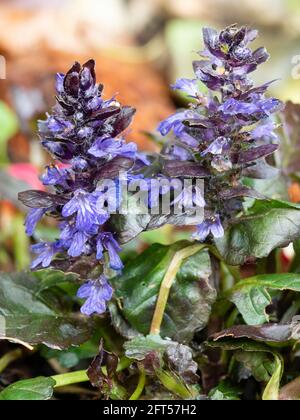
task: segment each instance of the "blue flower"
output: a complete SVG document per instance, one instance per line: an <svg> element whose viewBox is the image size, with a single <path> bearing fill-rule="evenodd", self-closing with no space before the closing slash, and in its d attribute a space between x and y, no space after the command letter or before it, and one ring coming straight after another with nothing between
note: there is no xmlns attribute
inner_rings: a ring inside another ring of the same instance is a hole
<svg viewBox="0 0 300 420"><path fill-rule="evenodd" d="M47 209L43 209L36 208L38 209L31 209L28 214L25 221L25 231L28 236L32 236L35 230L37 224L41 219L47 211Z"/></svg>
<svg viewBox="0 0 300 420"><path fill-rule="evenodd" d="M219 137L214 141L212 142L206 150L201 153L201 156L205 156L209 153L214 155L218 155L222 154L224 150L228 149L230 145L230 139L229 139L225 137Z"/></svg>
<svg viewBox="0 0 300 420"><path fill-rule="evenodd" d="M274 131L276 127L276 125L273 121L269 121L267 122L259 125L254 129L250 132L251 138L255 140L266 138L276 141L278 140L278 136L277 135Z"/></svg>
<svg viewBox="0 0 300 420"><path fill-rule="evenodd" d="M198 96L199 95L199 91L197 79L193 79L193 80L182 78L183 79L178 79L174 85L171 85L171 88L175 90L180 90L186 93L190 96L194 98Z"/></svg>
<svg viewBox="0 0 300 420"><path fill-rule="evenodd" d="M245 102L241 101L231 98L224 103L220 106L220 110L226 115L244 115L261 114L265 114L265 116L268 116L280 109L282 103L278 100L273 98L257 100L252 99L254 102Z"/></svg>
<svg viewBox="0 0 300 420"><path fill-rule="evenodd" d="M96 280L90 280L78 289L77 296L82 299L86 299L86 301L82 307L81 312L85 315L90 316L94 314L103 314L106 310L106 305L108 301L112 298L113 290L109 283L104 275L102 275Z"/></svg>
<svg viewBox="0 0 300 420"><path fill-rule="evenodd" d="M220 238L224 236L224 229L222 225L221 220L219 215L215 215L207 219L197 227L197 232L193 235L194 239L196 239L202 242L206 240L210 233L215 237L213 238Z"/></svg>
<svg viewBox="0 0 300 420"><path fill-rule="evenodd" d="M31 267L32 269L36 268L41 265L44 269L45 268L49 267L54 256L58 253L63 251L64 249L61 242L57 241L53 243L48 242L44 242L33 245L31 249L34 254L38 254L38 256L32 263Z"/></svg>
<svg viewBox="0 0 300 420"><path fill-rule="evenodd" d="M87 160L86 160L81 157L74 157L71 162L72 168L75 172L82 172L87 170L89 166Z"/></svg>
<svg viewBox="0 0 300 420"><path fill-rule="evenodd" d="M122 197L121 184L117 177L119 172L128 171L125 182L126 186L132 177L139 177L139 171L151 164L146 156L137 152L136 143L127 143L121 137L132 121L135 110L129 106L123 107L113 98L106 100L102 97L103 85L96 84L95 60L90 60L81 66L77 61L66 74L56 74L56 104L51 114L46 114L46 120L37 122L42 146L52 155L55 160L67 165L67 169L61 169L54 165L47 167L45 173L41 178L44 185L51 186L51 193L34 194L30 191L21 193L20 198L24 204L35 208L29 211L26 221L26 233L31 236L37 223L46 212L60 221L59 226L60 231L59 240L53 243L44 242L33 246L33 252L38 255L31 267L48 267L57 253L61 254L72 265L74 259L89 255L94 262L95 254L104 264L103 251L108 253L110 266L117 271L124 267L118 254L121 249L114 237L109 231L109 225L104 226L111 216L119 209ZM89 307L97 290L102 289L111 295L111 289L103 279L92 283L94 288L90 287L85 308ZM101 298L95 311L101 312L104 306ZM111 184L101 189L101 182L111 180ZM84 294L86 286L79 293ZM32 202L33 195L35 201L33 207ZM87 314L92 311L87 309Z"/></svg>
<svg viewBox="0 0 300 420"><path fill-rule="evenodd" d="M105 250L108 252L109 258L110 267L114 270L118 271L123 269L123 264L118 253L122 250L118 243L114 238L112 233L108 232L103 232L98 235L97 241L97 256L96 256L98 260L102 260L104 256L103 255L103 251Z"/></svg>
<svg viewBox="0 0 300 420"><path fill-rule="evenodd" d="M181 147L175 144L174 143L167 151L169 156L175 159L176 160L180 160L185 161L191 159L193 155L192 154L187 148Z"/></svg>
<svg viewBox="0 0 300 420"><path fill-rule="evenodd" d="M105 211L100 212L96 207L97 194L92 194L80 189L75 192L73 197L63 208L62 213L63 217L68 217L72 216L76 213L76 227L79 231L83 231L87 232L91 229L93 225L102 225L108 220L109 216Z"/></svg>
<svg viewBox="0 0 300 420"><path fill-rule="evenodd" d="M78 231L76 232L75 232L73 236L68 250L68 254L72 257L78 257L85 253L86 249L86 245L88 241L90 238L90 236L84 232Z"/></svg>
<svg viewBox="0 0 300 420"><path fill-rule="evenodd" d="M118 156L120 156L134 159L137 151L137 147L135 143L126 143L125 141L107 137L97 139L90 149L89 148L88 153L98 158L102 158L107 160L111 160Z"/></svg>
<svg viewBox="0 0 300 420"><path fill-rule="evenodd" d="M42 175L41 179L44 185L54 185L61 186L67 189L68 189L68 185L69 171L65 169L62 170L53 165L46 167L46 172Z"/></svg>
<svg viewBox="0 0 300 420"><path fill-rule="evenodd" d="M184 124L182 122L187 119L189 115L189 111L182 111L184 112L179 112L172 115L165 120L160 123L158 127L158 131L162 134L160 135L166 136L173 128L175 135L180 135L185 128Z"/></svg>
<svg viewBox="0 0 300 420"><path fill-rule="evenodd" d="M202 208L206 207L206 203L202 193L201 189L196 186L191 185L191 186L184 188L182 192L176 197L173 203L178 205L181 209L183 206L186 210L194 208L196 206Z"/></svg>

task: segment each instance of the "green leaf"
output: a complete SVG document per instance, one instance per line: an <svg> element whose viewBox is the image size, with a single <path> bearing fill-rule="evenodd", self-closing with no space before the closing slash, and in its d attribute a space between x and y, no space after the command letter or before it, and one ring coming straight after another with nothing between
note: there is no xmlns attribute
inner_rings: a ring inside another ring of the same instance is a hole
<svg viewBox="0 0 300 420"><path fill-rule="evenodd" d="M137 337L125 343L124 346L126 353L125 353L128 358L134 359L140 361L144 360L147 355L152 352L164 353L167 348L172 344L178 344L173 341L163 339L158 335L150 335L144 336Z"/></svg>
<svg viewBox="0 0 300 420"><path fill-rule="evenodd" d="M250 369L256 380L260 382L268 382L262 396L263 400L279 400L279 389L284 367L284 363L282 357L274 350L263 344L249 340L244 340L236 339L233 335L232 339L227 339L214 342L209 341L208 345L212 347L218 347L228 351L235 351L234 355L237 360L244 363L247 368ZM269 358L271 354L272 359Z"/></svg>
<svg viewBox="0 0 300 420"><path fill-rule="evenodd" d="M158 378L162 385L172 393L179 396L180 398L189 400L193 399L197 396L198 392L191 387L187 386L181 378L173 372L168 372L160 369L156 369L156 374Z"/></svg>
<svg viewBox="0 0 300 420"><path fill-rule="evenodd" d="M287 185L287 179L280 174L278 176L267 179L254 179L246 178L243 180L243 184L253 189L263 195L272 199L283 200L288 200L289 198L288 190Z"/></svg>
<svg viewBox="0 0 300 420"><path fill-rule="evenodd" d="M252 374L255 379L259 382L268 382L276 368L275 361L271 354L262 352L261 353L257 352L255 353L251 352L237 351L235 354L235 359L239 362L243 364Z"/></svg>
<svg viewBox="0 0 300 420"><path fill-rule="evenodd" d="M266 312L266 308L271 302L271 298L267 290L269 289L282 291L285 290L300 292L300 274L285 273L280 274L272 274L260 275L240 281L231 289L224 293L223 297L229 300L236 305L239 311L248 325L259 325L269 321L269 317Z"/></svg>
<svg viewBox="0 0 300 420"><path fill-rule="evenodd" d="M212 272L209 254L207 250L201 250L184 261L179 270L172 286L163 319L161 331L162 337L168 337L180 342L190 341L196 331L204 328L207 324L211 310L211 306L216 300L216 291L209 281ZM161 284L173 258L176 252L190 245L186 242L180 242L170 247L156 244L152 246L134 260L129 262L125 268L122 275L112 280L117 296L121 304L120 312L124 319L136 330L144 335L149 333L157 299Z"/></svg>
<svg viewBox="0 0 300 420"><path fill-rule="evenodd" d="M209 396L211 400L220 400L224 401L233 400L240 400L239 395L242 392L236 387L235 387L227 381L222 381L219 385L212 390L210 391Z"/></svg>
<svg viewBox="0 0 300 420"><path fill-rule="evenodd" d="M188 210L183 213L171 207L168 214L150 214L138 195L129 195L127 198L127 205L126 212L123 211L124 214L112 215L110 222L110 227L116 234L119 242L123 244L128 242L134 239L143 232L156 230L164 227L167 225L183 226L188 225L196 225L194 210Z"/></svg>
<svg viewBox="0 0 300 420"><path fill-rule="evenodd" d="M48 400L52 398L53 392L53 388L57 382L51 378L42 377L38 377L33 379L25 380L20 381L13 384L4 389L0 394L0 400Z"/></svg>
<svg viewBox="0 0 300 420"><path fill-rule="evenodd" d="M216 241L216 245L221 255L229 265L241 265L254 259L267 257L273 250L287 245L297 239L300 235L300 209L299 205L273 200L267 201L257 201L250 211L249 215L238 220L230 226L223 238Z"/></svg>
<svg viewBox="0 0 300 420"><path fill-rule="evenodd" d="M274 354L275 362L275 368L271 378L266 387L263 394L262 399L265 400L278 400L279 398L279 392L280 384L283 373L284 368L283 364L283 360L281 356L277 354Z"/></svg>
<svg viewBox="0 0 300 420"><path fill-rule="evenodd" d="M41 354L45 359L57 359L60 365L68 369L76 367L81 361L93 358L97 355L99 348L99 344L96 344L91 341L88 341L78 347L73 347L68 350L63 351L50 349L46 347L42 347Z"/></svg>
<svg viewBox="0 0 300 420"><path fill-rule="evenodd" d="M177 373L185 383L190 385L199 383L199 378L197 375L198 365L193 359L193 353L190 347L178 343L171 340L163 339L158 335L149 335L145 337L137 337L125 343L124 347L126 351L126 356L134 360L143 361L150 357L146 363L149 369L149 360L153 360L153 368L155 371L155 364L154 359L159 365L163 365L163 361L167 363L168 366L172 371Z"/></svg>
<svg viewBox="0 0 300 420"><path fill-rule="evenodd" d="M42 273L35 274L23 272L8 274L2 273L0 276L0 314L3 318L4 329L0 331L0 339L5 339L25 343L32 345L43 344L56 349L65 349L75 345L79 345L84 342L89 338L91 331L91 322L86 320L75 314L69 313L65 311L66 304L65 299L67 298L60 289L56 288L41 291L41 279ZM57 273L60 282L63 273Z"/></svg>
<svg viewBox="0 0 300 420"><path fill-rule="evenodd" d="M66 274L59 270L48 269L44 270L40 270L32 273L32 274L38 281L38 285L36 291L38 294L43 292L56 286L61 285L67 283L77 282L78 284L79 279L79 275L74 273L68 273Z"/></svg>
<svg viewBox="0 0 300 420"><path fill-rule="evenodd" d="M9 139L18 131L18 121L16 116L10 108L2 101L0 101L0 128L1 126L0 135L0 164L7 162L6 144Z"/></svg>

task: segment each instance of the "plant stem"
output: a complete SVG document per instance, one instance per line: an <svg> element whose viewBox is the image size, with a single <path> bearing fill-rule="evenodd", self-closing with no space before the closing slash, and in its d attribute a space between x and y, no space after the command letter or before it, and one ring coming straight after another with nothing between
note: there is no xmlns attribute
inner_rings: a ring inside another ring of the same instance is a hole
<svg viewBox="0 0 300 420"><path fill-rule="evenodd" d="M11 351L6 354L1 358L0 359L0 373L2 373L10 364L19 359L23 356L23 353L21 349L16 349L12 351Z"/></svg>
<svg viewBox="0 0 300 420"><path fill-rule="evenodd" d="M87 373L84 369L83 371L71 372L69 373L52 376L52 378L56 383L54 387L55 388L66 386L70 385L84 382L88 382L89 380Z"/></svg>
<svg viewBox="0 0 300 420"><path fill-rule="evenodd" d="M170 290L175 279L176 275L180 268L183 261L187 258L195 254L206 247L206 245L196 244L185 248L175 253L168 269L162 282L160 289L156 306L151 326L150 334L159 335L164 314L170 292Z"/></svg>
<svg viewBox="0 0 300 420"><path fill-rule="evenodd" d="M86 371L82 370L83 371L80 371L65 373L53 376L52 377L53 380L55 380L56 384L54 388L62 387L74 384L86 382L90 382ZM123 357L120 361L116 370L117 374L131 365L132 361L126 357ZM104 365L102 369L105 374L106 374L106 368Z"/></svg>
<svg viewBox="0 0 300 420"><path fill-rule="evenodd" d="M116 370L116 373L118 373L126 369L132 364L132 360L128 358L125 356L124 356L121 358Z"/></svg>
<svg viewBox="0 0 300 420"><path fill-rule="evenodd" d="M140 397L144 389L146 381L146 377L145 370L143 369L141 369L138 383L136 388L134 392L129 399L130 400L138 400Z"/></svg>

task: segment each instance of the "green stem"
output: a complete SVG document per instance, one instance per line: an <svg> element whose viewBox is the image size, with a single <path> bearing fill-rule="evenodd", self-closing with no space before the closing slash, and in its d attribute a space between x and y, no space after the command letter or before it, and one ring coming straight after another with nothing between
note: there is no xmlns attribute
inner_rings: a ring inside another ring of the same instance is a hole
<svg viewBox="0 0 300 420"><path fill-rule="evenodd" d="M143 368L140 372L139 380L136 388L134 392L129 399L130 400L138 400L140 397L144 389L146 381L146 375L144 370Z"/></svg>
<svg viewBox="0 0 300 420"><path fill-rule="evenodd" d="M176 276L184 260L189 257L195 254L206 247L206 245L196 244L185 248L175 253L168 269L163 280L161 285L151 326L150 334L155 335L159 335L164 314L170 292L172 286Z"/></svg>
<svg viewBox="0 0 300 420"><path fill-rule="evenodd" d="M54 387L55 388L62 387L74 384L85 382L89 382L89 379L86 371L84 369L83 371L71 372L69 373L52 376L52 378L56 383Z"/></svg>
<svg viewBox="0 0 300 420"><path fill-rule="evenodd" d="M124 356L121 358L116 370L116 373L118 373L126 369L132 364L132 360L128 358L125 356Z"/></svg>
<svg viewBox="0 0 300 420"><path fill-rule="evenodd" d="M18 349L11 351L6 354L1 358L0 359L0 373L2 373L10 364L19 359L23 356L23 353L21 349Z"/></svg>
<svg viewBox="0 0 300 420"><path fill-rule="evenodd" d="M54 388L62 387L74 384L86 382L90 382L86 371L82 369L82 371L71 372L69 373L61 374L54 376L52 376L52 379L55 380L56 384ZM129 367L132 362L131 360L126 357L123 357L120 361L116 370L117 374L118 373ZM102 369L106 375L106 368L105 365Z"/></svg>

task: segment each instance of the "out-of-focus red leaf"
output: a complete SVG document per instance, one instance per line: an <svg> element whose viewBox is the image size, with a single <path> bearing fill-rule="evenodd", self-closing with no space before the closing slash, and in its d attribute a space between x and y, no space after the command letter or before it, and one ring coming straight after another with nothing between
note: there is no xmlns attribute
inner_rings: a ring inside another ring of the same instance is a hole
<svg viewBox="0 0 300 420"><path fill-rule="evenodd" d="M45 187L44 186L39 179L39 172L37 168L33 165L28 163L18 163L16 164L11 164L7 169L7 171L11 176L16 178L25 182L31 187L34 189L45 191Z"/></svg>

